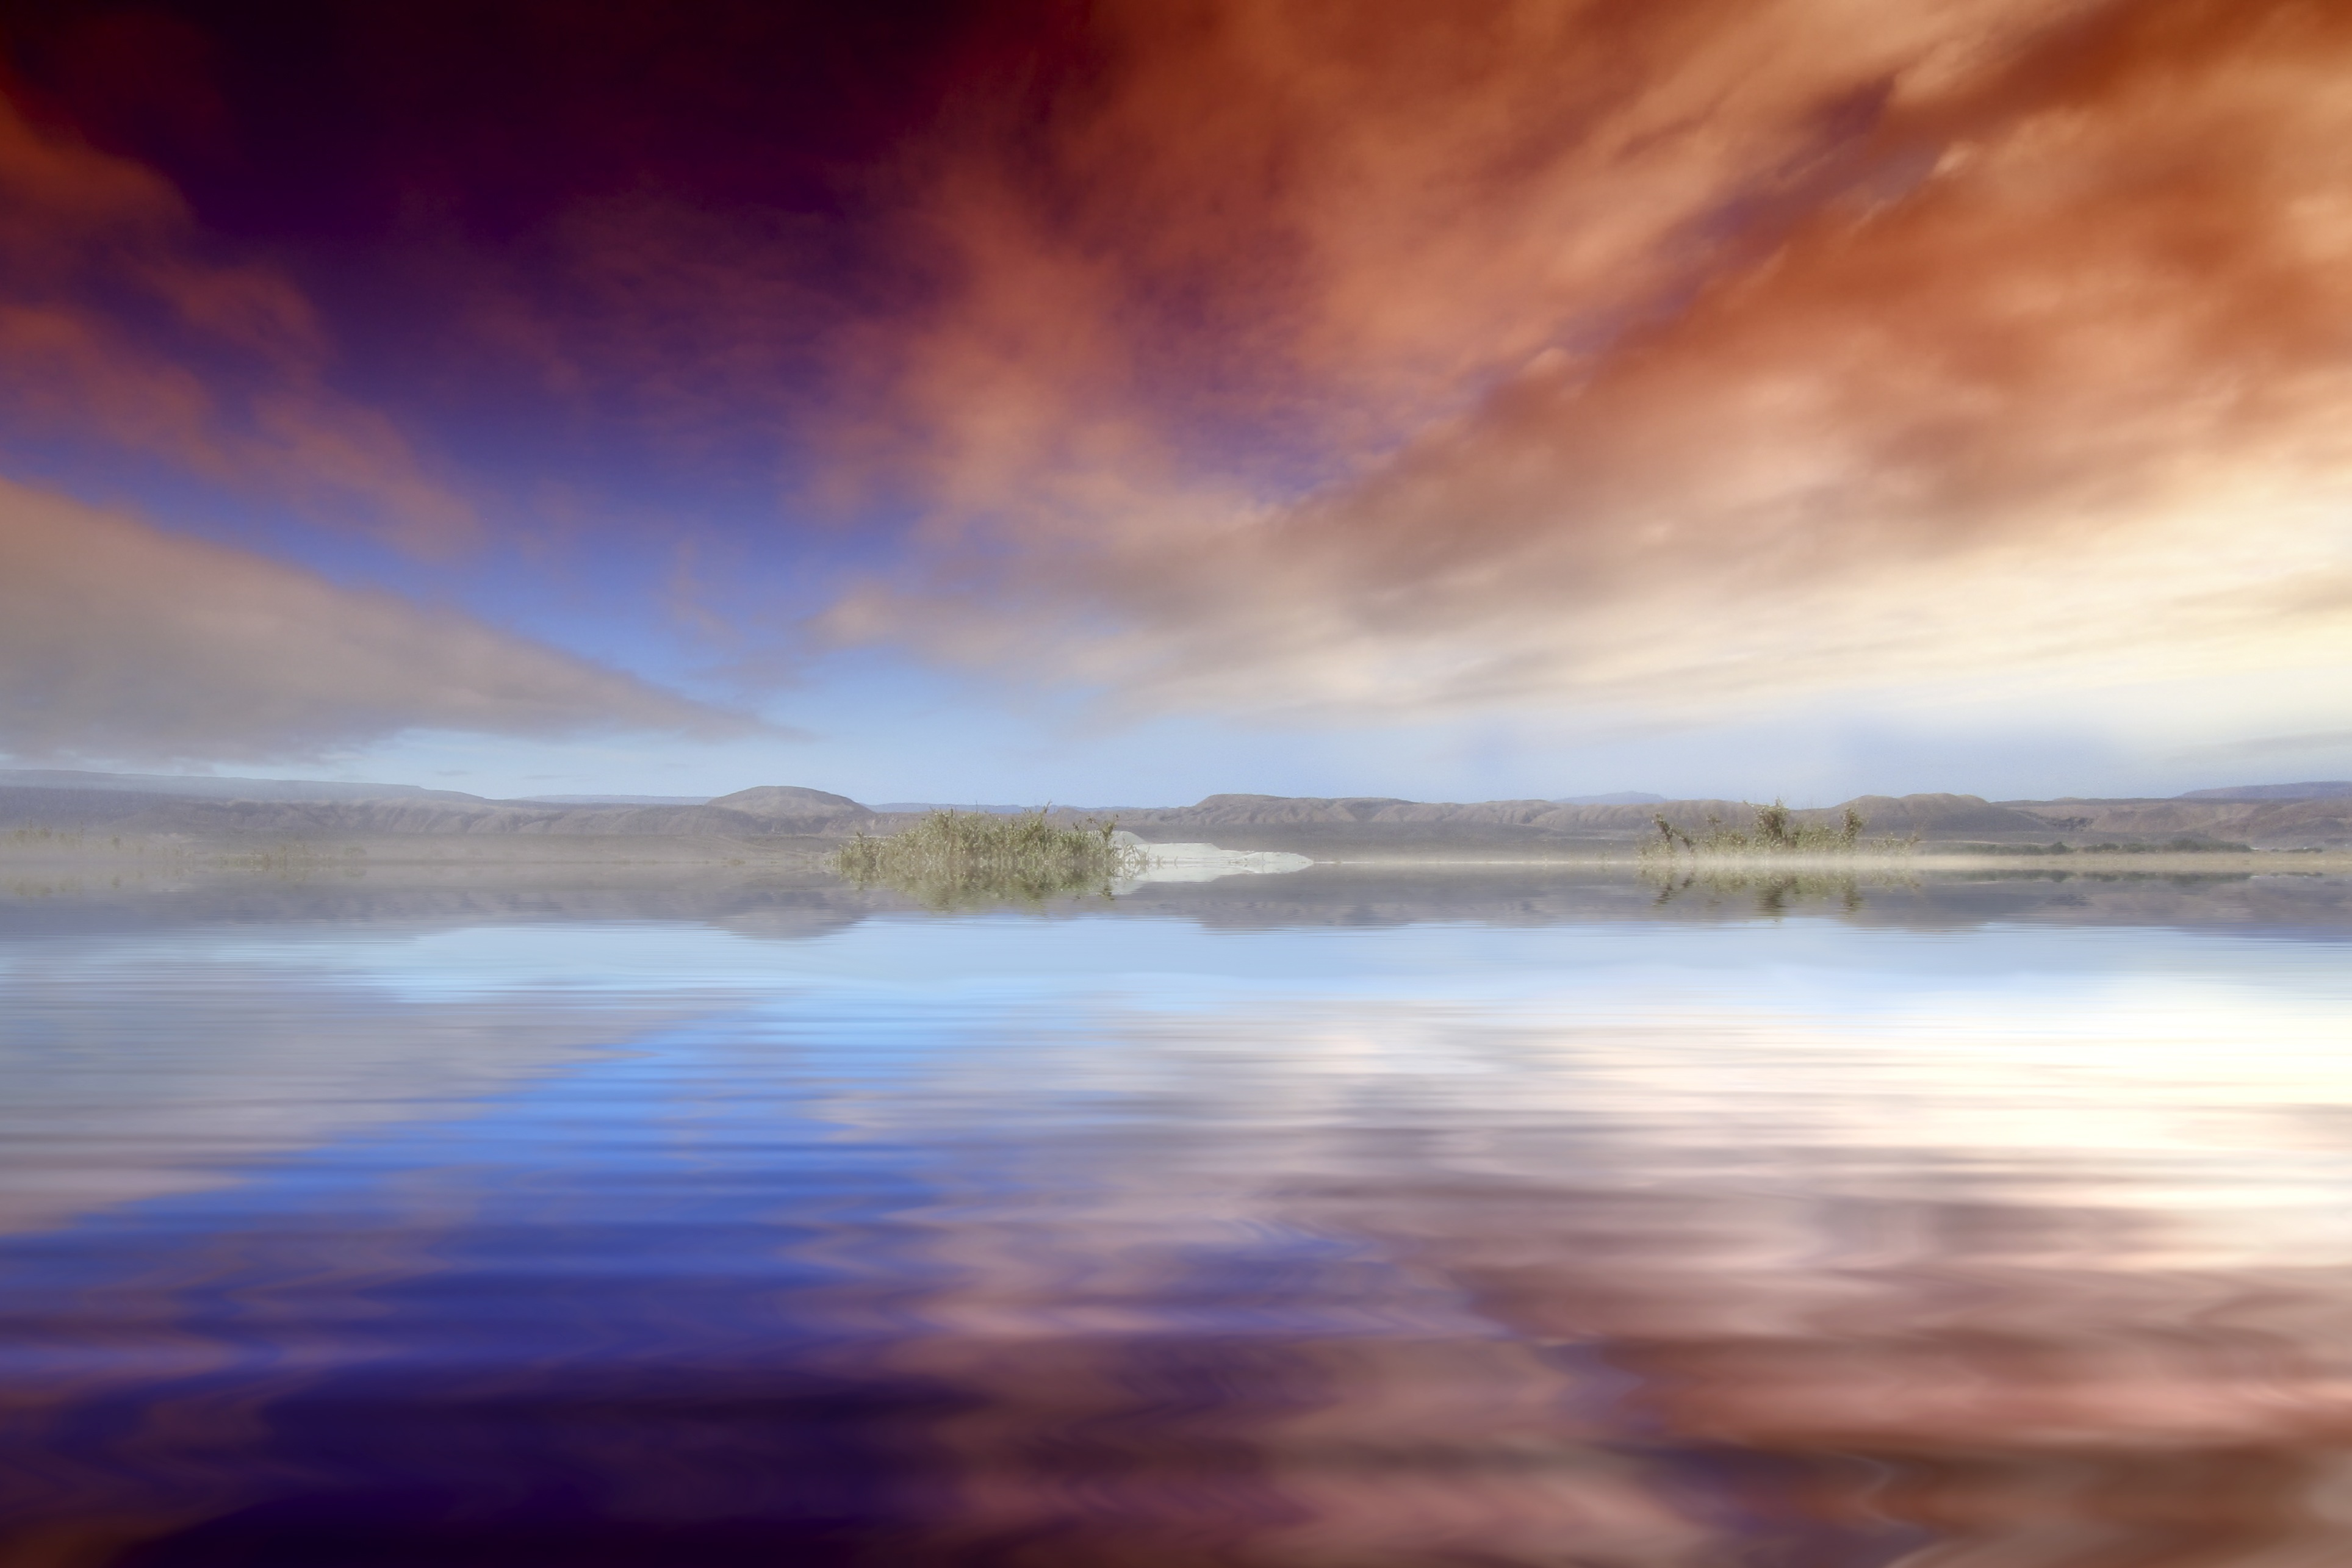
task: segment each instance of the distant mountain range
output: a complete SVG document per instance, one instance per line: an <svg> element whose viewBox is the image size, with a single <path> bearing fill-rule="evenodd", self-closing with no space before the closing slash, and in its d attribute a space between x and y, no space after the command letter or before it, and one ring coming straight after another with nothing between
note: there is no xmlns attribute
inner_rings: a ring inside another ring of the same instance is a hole
<svg viewBox="0 0 2352 1568"><path fill-rule="evenodd" d="M834 840L858 827L887 830L930 805L914 802L869 806L840 795L795 786L760 786L722 796L583 796L498 800L451 791L367 783L104 773L69 770L0 770L0 832L30 827L125 835L352 840L513 835L753 841ZM1651 834L1655 815L1696 829L1711 816L1741 823L1751 807L1731 800L1670 800L1635 791L1608 796L1431 804L1390 797L1297 797L1242 794L1213 795L1189 806L1097 808L1150 839L1211 839L1229 848L1412 852L1490 850L1499 854L1627 843ZM1868 819L1872 834L1915 835L1930 843L2224 842L2282 848L2352 847L2352 782L2205 789L2170 799L2002 801L1945 793L1861 797L1848 804ZM1800 819L1833 820L1841 806L1800 811ZM964 806L996 813L1021 807Z"/></svg>
<svg viewBox="0 0 2352 1568"><path fill-rule="evenodd" d="M993 805L927 802L877 803L869 808L882 814L919 814L940 810L952 810L993 815L1020 815L1039 808L1034 806L998 804ZM1070 808L1075 809L1113 809L1109 808Z"/></svg>
<svg viewBox="0 0 2352 1568"><path fill-rule="evenodd" d="M530 802L573 805L703 805L714 797L705 795L541 795L513 798Z"/></svg>
<svg viewBox="0 0 2352 1568"><path fill-rule="evenodd" d="M2322 781L2283 784L2236 786L2188 792L2178 798L2188 800L2257 801L2284 801L2352 798L2352 781Z"/></svg>
<svg viewBox="0 0 2352 1568"><path fill-rule="evenodd" d="M761 786L698 804L495 800L457 792L375 784L84 773L63 770L0 771L0 831L43 828L88 834L304 840L482 837L504 835L739 839L837 836L845 821L877 819L873 812L845 796L792 786Z"/></svg>
<svg viewBox="0 0 2352 1568"><path fill-rule="evenodd" d="M480 800L478 795L413 785L352 782L296 781L207 775L142 774L55 769L0 770L0 787L140 793L176 798L268 801L340 801L402 799Z"/></svg>

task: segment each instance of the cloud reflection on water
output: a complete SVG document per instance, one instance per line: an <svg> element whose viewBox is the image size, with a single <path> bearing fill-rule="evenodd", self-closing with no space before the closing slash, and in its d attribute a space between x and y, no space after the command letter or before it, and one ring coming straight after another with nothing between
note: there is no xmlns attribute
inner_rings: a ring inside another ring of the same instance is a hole
<svg viewBox="0 0 2352 1568"><path fill-rule="evenodd" d="M185 1159L219 1129L229 1183L163 1189L0 1244L0 1513L25 1563L340 1562L1705 1564L2321 1563L2347 1555L2352 1284L2341 942L2272 942L2139 925L1869 930L1843 910L1823 920L1321 926L1235 936L1163 919L880 919L786 945L683 921L183 929L168 940L103 933L43 944L44 1007L8 1009L77 1030L79 1077L19 1048L9 1071L103 1127L178 1129ZM314 1122L257 1142L237 1131L295 1064ZM673 1010L612 1049L581 1050L594 1003ZM179 952L129 994L92 983Z"/></svg>

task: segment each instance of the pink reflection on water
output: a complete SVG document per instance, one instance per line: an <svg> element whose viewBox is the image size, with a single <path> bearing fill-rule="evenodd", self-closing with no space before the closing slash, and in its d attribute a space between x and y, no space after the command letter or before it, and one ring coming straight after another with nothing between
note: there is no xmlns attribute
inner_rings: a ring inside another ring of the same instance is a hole
<svg viewBox="0 0 2352 1568"><path fill-rule="evenodd" d="M13 1259L79 1257L75 1288L10 1298L0 1402L0 1563L46 1568L254 1563L928 1563L1541 1568L2298 1568L2352 1561L2352 1271L2336 998L2228 985L1884 996L1834 1014L1772 998L1648 997L1643 977L1477 997L1257 993L1248 1005L1087 987L913 1009L842 1047L842 1024L783 1009L646 1042L457 1121L204 1191L187 1208L16 1241ZM944 1034L959 1047L859 1077L858 1049Z"/></svg>

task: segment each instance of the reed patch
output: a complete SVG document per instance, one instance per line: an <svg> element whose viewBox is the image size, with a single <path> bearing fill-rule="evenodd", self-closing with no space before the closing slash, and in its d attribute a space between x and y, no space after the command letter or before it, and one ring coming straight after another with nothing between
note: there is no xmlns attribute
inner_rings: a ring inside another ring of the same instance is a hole
<svg viewBox="0 0 2352 1568"><path fill-rule="evenodd" d="M1916 848L1919 836L1865 837L1868 819L1852 805L1843 807L1835 823L1806 821L1778 798L1769 805L1754 805L1752 827L1735 827L1712 812L1696 833L1671 821L1661 812L1653 815L1655 836L1642 845L1641 858L1653 861L1907 855Z"/></svg>
<svg viewBox="0 0 2352 1568"><path fill-rule="evenodd" d="M832 857L835 873L859 886L887 886L941 908L1009 900L1039 902L1052 896L1109 890L1118 880L1139 873L1150 863L1148 850L1118 839L1116 820L1057 823L1043 809L1015 816L936 809L903 831L888 835L856 834Z"/></svg>

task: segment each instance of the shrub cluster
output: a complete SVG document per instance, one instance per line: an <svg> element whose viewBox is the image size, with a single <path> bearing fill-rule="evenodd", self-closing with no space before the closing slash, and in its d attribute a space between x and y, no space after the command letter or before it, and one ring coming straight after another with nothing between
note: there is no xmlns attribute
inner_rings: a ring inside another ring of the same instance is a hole
<svg viewBox="0 0 2352 1568"><path fill-rule="evenodd" d="M1098 889L1145 868L1149 852L1117 838L1115 820L1056 824L1044 809L1016 816L937 809L908 828L886 837L858 833L833 857L835 872L859 886L887 885L942 906L1011 898L1036 900L1056 894Z"/></svg>
<svg viewBox="0 0 2352 1568"><path fill-rule="evenodd" d="M1777 799L1772 805L1753 806L1753 828L1742 829L1728 826L1712 813L1696 834L1670 822L1663 814L1653 814L1657 837L1643 846L1644 858L1833 855L1908 853L1916 842L1916 836L1900 839L1888 836L1864 842L1867 819L1851 805L1844 808L1836 825L1801 822L1784 803Z"/></svg>

